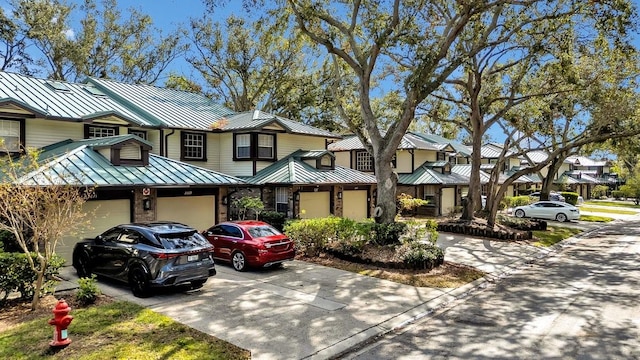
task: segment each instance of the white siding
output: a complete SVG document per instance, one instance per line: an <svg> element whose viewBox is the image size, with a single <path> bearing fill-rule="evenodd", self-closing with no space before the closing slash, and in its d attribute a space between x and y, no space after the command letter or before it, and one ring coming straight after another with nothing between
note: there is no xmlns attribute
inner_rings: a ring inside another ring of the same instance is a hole
<svg viewBox="0 0 640 360"><path fill-rule="evenodd" d="M26 146L29 147L39 148L45 146L68 139L76 140L80 140L84 138L84 125L80 123L50 120L36 119L27 119L25 122L25 128Z"/></svg>
<svg viewBox="0 0 640 360"><path fill-rule="evenodd" d="M431 150L415 150L414 171L416 167L417 168L422 165L425 161L435 162L437 158L437 154L435 151Z"/></svg>
<svg viewBox="0 0 640 360"><path fill-rule="evenodd" d="M342 151L338 152L335 152L335 163L336 165L344 167L349 168L351 164L350 161L350 152L348 151Z"/></svg>
<svg viewBox="0 0 640 360"><path fill-rule="evenodd" d="M408 151L396 151L396 172L401 173L412 173L414 169L412 169L412 154ZM415 164L415 166L419 166L421 164Z"/></svg>
<svg viewBox="0 0 640 360"><path fill-rule="evenodd" d="M305 150L320 150L325 149L325 138L320 137L279 133L277 136L277 158L281 159L300 149Z"/></svg>

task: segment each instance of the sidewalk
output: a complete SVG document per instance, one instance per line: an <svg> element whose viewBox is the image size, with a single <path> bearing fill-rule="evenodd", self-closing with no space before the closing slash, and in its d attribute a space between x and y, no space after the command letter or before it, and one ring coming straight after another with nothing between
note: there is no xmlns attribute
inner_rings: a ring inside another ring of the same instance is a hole
<svg viewBox="0 0 640 360"><path fill-rule="evenodd" d="M201 290L190 292L162 292L150 298L142 299L133 297L127 286L101 280L99 284L102 292L117 299L135 302L197 329L250 350L254 359L327 359L342 353L368 340L414 321L463 296L487 281L504 276L536 258L543 257L554 251L521 244L458 236L453 234L442 233L437 243L445 249L445 260L476 267L488 273L486 277L456 289L419 288L299 261L288 262L283 269L268 270L239 273L225 265L218 265L218 274L210 279ZM56 288L60 291L77 288L75 270L67 266L61 274L66 280Z"/></svg>

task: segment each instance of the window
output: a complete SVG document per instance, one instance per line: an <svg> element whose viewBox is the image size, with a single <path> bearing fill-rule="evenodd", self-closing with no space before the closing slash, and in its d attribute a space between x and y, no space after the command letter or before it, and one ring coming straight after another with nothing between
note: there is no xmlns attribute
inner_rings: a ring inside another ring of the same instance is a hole
<svg viewBox="0 0 640 360"><path fill-rule="evenodd" d="M234 134L234 160L275 160L276 156L276 139L275 134L268 134L253 133L249 134Z"/></svg>
<svg viewBox="0 0 640 360"><path fill-rule="evenodd" d="M21 142L21 137L22 127L21 121L9 120L4 120L0 119L0 151L16 152L20 152Z"/></svg>
<svg viewBox="0 0 640 360"><path fill-rule="evenodd" d="M438 152L437 155L437 161L444 161L446 157L446 154L442 152Z"/></svg>
<svg viewBox="0 0 640 360"><path fill-rule="evenodd" d="M147 131L141 130L133 130L129 129L128 133L139 137L145 140L147 140Z"/></svg>
<svg viewBox="0 0 640 360"><path fill-rule="evenodd" d="M262 134L258 134L258 158L264 159L264 158L268 159L272 159L274 156L273 135Z"/></svg>
<svg viewBox="0 0 640 360"><path fill-rule="evenodd" d="M119 129L116 127L99 126L91 125L85 125L85 138L99 138L111 136L119 135Z"/></svg>
<svg viewBox="0 0 640 360"><path fill-rule="evenodd" d="M236 136L236 158L250 158L251 156L250 148L251 140L251 134L240 134Z"/></svg>
<svg viewBox="0 0 640 360"><path fill-rule="evenodd" d="M373 171L373 163L371 155L366 151L360 151L356 152L356 170L361 171Z"/></svg>
<svg viewBox="0 0 640 360"><path fill-rule="evenodd" d="M206 161L206 149L205 134L201 133L197 133L181 132L182 144L181 160L195 160Z"/></svg>
<svg viewBox="0 0 640 360"><path fill-rule="evenodd" d="M275 195L276 211L282 213L287 213L288 211L288 188L282 187L278 187L277 189L276 187Z"/></svg>

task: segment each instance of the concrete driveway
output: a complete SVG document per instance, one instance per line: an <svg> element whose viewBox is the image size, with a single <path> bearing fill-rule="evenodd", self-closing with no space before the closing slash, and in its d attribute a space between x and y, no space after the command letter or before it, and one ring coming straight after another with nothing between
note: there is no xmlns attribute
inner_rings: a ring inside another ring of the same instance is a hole
<svg viewBox="0 0 640 360"><path fill-rule="evenodd" d="M445 260L476 267L488 273L487 277L457 289L419 288L299 261L287 262L283 268L237 272L227 265L217 264L218 274L210 278L202 289L188 292L163 291L147 299L134 298L126 285L100 280L99 285L104 294L137 303L199 330L249 350L255 359L326 359L337 355L367 340L422 317L462 296L493 277L499 277L514 271L533 259L543 257L556 250L535 247L528 245L441 233L438 244L445 249ZM58 291L75 287L76 275L72 267L65 267L61 276L68 280L58 287Z"/></svg>

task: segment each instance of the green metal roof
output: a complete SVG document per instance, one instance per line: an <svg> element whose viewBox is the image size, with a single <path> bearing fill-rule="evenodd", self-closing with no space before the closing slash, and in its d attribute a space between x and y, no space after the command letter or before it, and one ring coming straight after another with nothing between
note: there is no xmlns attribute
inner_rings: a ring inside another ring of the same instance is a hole
<svg viewBox="0 0 640 360"><path fill-rule="evenodd" d="M79 186L119 187L131 187L140 186L151 187L174 186L231 185L244 183L241 179L189 164L159 156L154 154L149 154L149 162L148 166L124 165L116 166L94 149L118 143L118 137L121 141L144 140L131 138L132 135L112 137L108 139L91 139L79 141L64 141L44 148L40 156L42 166L39 169L22 177L20 183L27 185L41 185L64 184Z"/></svg>
<svg viewBox="0 0 640 360"><path fill-rule="evenodd" d="M464 185L469 183L469 175L460 170L466 170L466 165L455 165L451 167L451 174L443 174L440 172L435 170L431 163L425 163L410 174L399 174L399 184L410 185L435 184L446 185ZM481 182L483 179L481 175Z"/></svg>
<svg viewBox="0 0 640 360"><path fill-rule="evenodd" d="M451 146L456 152L464 156L470 156L472 152L469 147L460 143L443 137L438 135L429 134L414 132L409 132L409 133L422 139L428 142L438 144L447 144Z"/></svg>
<svg viewBox="0 0 640 360"><path fill-rule="evenodd" d="M103 79L89 78L87 82L126 106L136 113L152 119L159 126L163 125L167 127L204 130L211 130L211 126L218 121L235 113L231 110L215 103L210 99L200 94L142 84L130 84Z"/></svg>
<svg viewBox="0 0 640 360"><path fill-rule="evenodd" d="M342 138L342 136L328 131L310 126L303 123L260 111L253 111L243 112L228 116L221 125L220 129L224 131L235 131L233 132L258 130L270 125L277 125L291 133L332 138Z"/></svg>
<svg viewBox="0 0 640 360"><path fill-rule="evenodd" d="M46 119L64 119L81 121L87 119L109 116L115 116L133 124L143 126L154 126L152 119L142 116L131 111L126 107L108 97L94 95L87 91L85 84L80 84L61 82L55 83L64 85L64 90L61 86L50 87L51 81L13 73L0 72L0 103L10 103L33 112Z"/></svg>
<svg viewBox="0 0 640 360"><path fill-rule="evenodd" d="M335 165L335 169L318 169L306 163L301 158L300 156L309 152L300 150L260 171L254 176L244 179L249 183L258 185L275 184L371 184L376 183L376 178L372 175L348 168Z"/></svg>

